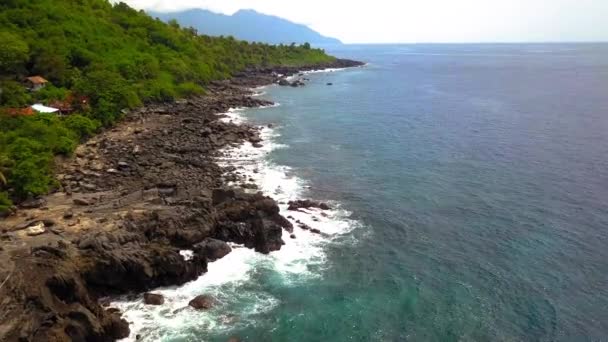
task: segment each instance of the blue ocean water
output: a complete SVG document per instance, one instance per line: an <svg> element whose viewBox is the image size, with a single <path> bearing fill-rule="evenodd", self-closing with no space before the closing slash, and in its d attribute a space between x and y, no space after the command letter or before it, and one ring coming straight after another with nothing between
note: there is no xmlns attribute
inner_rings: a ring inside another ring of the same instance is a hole
<svg viewBox="0 0 608 342"><path fill-rule="evenodd" d="M281 255L260 258L236 253L221 266L224 272L234 268L234 277L206 284L190 285L189 291L215 291L225 304L204 318L169 318L171 325L157 319L153 325L163 327L154 338L167 341L224 341L234 336L246 341L599 341L608 339L608 44L490 44L486 45L403 45L347 46L328 51L336 55L368 62L367 67L304 76L311 79L305 88L266 87L262 96L280 102L280 106L241 112L245 120L262 125L275 124L269 138L275 146L263 157L270 175L263 181L288 184L274 187L276 194L295 181L300 186L298 196L326 200L346 211L323 222L322 231L344 221L351 229L339 229L304 245L309 232L297 231L299 247L287 244L289 262L281 264ZM222 272L210 268L209 278L222 277ZM245 269L247 277L237 275ZM250 267L243 269L243 259Z"/></svg>

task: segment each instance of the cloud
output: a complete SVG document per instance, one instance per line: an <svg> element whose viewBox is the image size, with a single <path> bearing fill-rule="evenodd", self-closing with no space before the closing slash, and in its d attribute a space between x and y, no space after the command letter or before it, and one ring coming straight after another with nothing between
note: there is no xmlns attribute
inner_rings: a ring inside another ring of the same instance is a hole
<svg viewBox="0 0 608 342"><path fill-rule="evenodd" d="M291 1L279 0L126 0L132 7L162 11L173 11L195 8L202 8L230 15L240 9L254 9L260 12L279 16L300 23L306 24L325 35L337 37L346 42L468 42L538 41L608 41L608 0L415 0L335 1L325 0Z"/></svg>

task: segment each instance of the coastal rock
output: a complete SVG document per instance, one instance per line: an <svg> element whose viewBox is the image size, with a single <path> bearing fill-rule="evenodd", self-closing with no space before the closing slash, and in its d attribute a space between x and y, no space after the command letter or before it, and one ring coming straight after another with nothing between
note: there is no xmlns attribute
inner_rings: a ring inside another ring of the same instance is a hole
<svg viewBox="0 0 608 342"><path fill-rule="evenodd" d="M289 201L288 204L288 210L293 211L300 209L318 208L324 210L330 210L331 208L328 204L321 202L314 201L310 200L306 199L308 200L303 200Z"/></svg>
<svg viewBox="0 0 608 342"><path fill-rule="evenodd" d="M225 242L223 241L211 238L207 238L202 242L194 246L193 250L197 253L203 255L210 261L214 261L222 258L228 254L232 251L231 247Z"/></svg>
<svg viewBox="0 0 608 342"><path fill-rule="evenodd" d="M216 228L216 238L225 241L231 241L254 249L259 252L266 253L280 249L283 242L281 238L282 232L282 228L291 229L291 223L280 215L277 203L272 199L259 194L255 194L237 193L232 201L222 204L218 209L218 224Z"/></svg>
<svg viewBox="0 0 608 342"><path fill-rule="evenodd" d="M197 296L187 304L197 310L206 310L211 309L216 303L216 301L213 297L209 295L201 295Z"/></svg>
<svg viewBox="0 0 608 342"><path fill-rule="evenodd" d="M164 302L164 298L163 296L159 294L149 293L145 293L144 296L144 303L147 305L162 305Z"/></svg>
<svg viewBox="0 0 608 342"><path fill-rule="evenodd" d="M304 82L300 80L297 80L293 82L289 85L292 87L298 87L305 86L305 83Z"/></svg>

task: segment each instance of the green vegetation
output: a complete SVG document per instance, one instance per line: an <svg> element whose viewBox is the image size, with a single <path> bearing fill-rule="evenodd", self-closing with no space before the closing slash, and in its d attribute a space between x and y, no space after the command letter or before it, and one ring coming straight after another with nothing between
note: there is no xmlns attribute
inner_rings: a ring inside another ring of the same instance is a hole
<svg viewBox="0 0 608 342"><path fill-rule="evenodd" d="M203 93L206 84L213 80L222 79L249 66L289 65L294 66L327 62L333 59L321 50L313 49L308 45L275 46L239 41L231 37L199 36L193 28L181 28L175 21L166 24L122 3L113 5L105 0L3 0L0 5L0 113L0 180L0 211L8 205L8 197L19 198L46 193L54 184L52 173L54 156L58 154L69 155L80 140L93 134L102 127L111 125L120 119L122 110L133 108L152 101L163 101ZM79 113L62 118L52 115L15 116L13 108L21 108L34 102L71 101L75 99L86 99L86 105L75 106ZM23 85L24 77L40 75L52 83L38 92L28 92Z"/></svg>

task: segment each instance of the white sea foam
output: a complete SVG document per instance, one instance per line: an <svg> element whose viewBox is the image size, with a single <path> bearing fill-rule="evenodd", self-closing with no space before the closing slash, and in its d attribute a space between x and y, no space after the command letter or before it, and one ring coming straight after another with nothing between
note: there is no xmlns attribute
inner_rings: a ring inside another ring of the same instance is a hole
<svg viewBox="0 0 608 342"><path fill-rule="evenodd" d="M187 261L192 259L193 257L193 251L191 250L182 250L179 252L182 257Z"/></svg>
<svg viewBox="0 0 608 342"><path fill-rule="evenodd" d="M293 81L304 75L314 74L319 73L331 73L346 70L349 68L325 68L327 69L309 70L305 71L301 71L285 78L288 81Z"/></svg>
<svg viewBox="0 0 608 342"><path fill-rule="evenodd" d="M143 305L142 299L134 300L125 299L114 302L113 306L119 308L131 325L131 335L124 341L134 341L138 333L147 342L168 338L192 338L196 336L197 340L204 340L200 332L211 335L255 323L256 315L272 310L280 304L279 300L257 283L261 274L271 274L274 281L280 281L282 286L292 286L320 276L326 260L324 246L335 238L342 236L356 227L358 223L348 218L349 213L337 203L331 203L335 210L323 211L315 209L298 211L287 211L287 201L304 198L308 185L305 180L296 176L289 167L277 165L267 160L267 155L276 149L289 147L275 142L281 128L264 127L261 131L263 146L257 149L247 142L237 148L229 148L218 162L222 166L234 165L249 179L253 179L261 191L277 200L282 212L294 225L295 239L291 239L286 231L283 235L285 244L279 251L264 255L234 244L233 251L223 258L208 265L208 272L197 279L182 286L158 289L153 292L163 294L166 302L160 306ZM210 294L219 301L217 307L205 312L198 312L188 307L188 302L199 294ZM247 121L242 109L231 109L223 120L239 123ZM299 228L296 220L320 230L321 236ZM183 256L188 257L188 253L184 251Z"/></svg>

